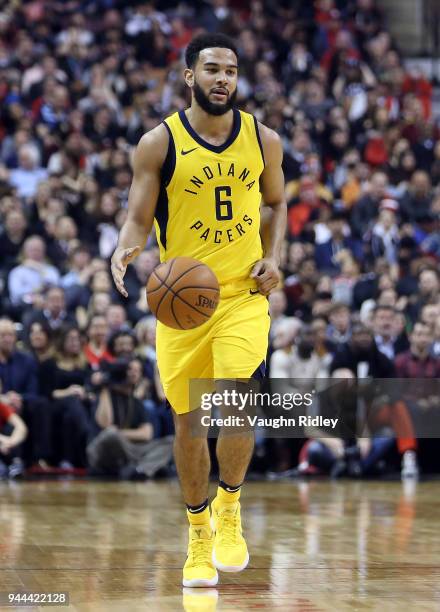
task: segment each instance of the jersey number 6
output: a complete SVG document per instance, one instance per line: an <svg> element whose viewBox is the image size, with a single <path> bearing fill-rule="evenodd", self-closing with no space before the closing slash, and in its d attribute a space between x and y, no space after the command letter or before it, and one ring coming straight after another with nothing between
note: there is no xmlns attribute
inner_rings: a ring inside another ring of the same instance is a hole
<svg viewBox="0 0 440 612"><path fill-rule="evenodd" d="M233 218L232 209L232 201L222 198L227 197L231 197L231 186L219 186L215 188L216 215L216 219L221 221L224 220L230 220Z"/></svg>

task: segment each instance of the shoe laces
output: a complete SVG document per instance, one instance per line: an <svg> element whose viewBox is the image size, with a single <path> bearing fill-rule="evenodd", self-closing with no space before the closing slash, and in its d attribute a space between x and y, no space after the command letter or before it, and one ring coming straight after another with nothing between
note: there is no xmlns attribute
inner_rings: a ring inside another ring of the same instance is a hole
<svg viewBox="0 0 440 612"><path fill-rule="evenodd" d="M227 510L218 514L217 524L218 522L217 528L223 545L230 545L232 546L236 544L240 533L240 526L238 512Z"/></svg>
<svg viewBox="0 0 440 612"><path fill-rule="evenodd" d="M212 543L211 539L204 538L198 537L200 538L192 538L190 544L190 555L192 559L192 563L195 565L199 565L205 563L211 563L212 551Z"/></svg>

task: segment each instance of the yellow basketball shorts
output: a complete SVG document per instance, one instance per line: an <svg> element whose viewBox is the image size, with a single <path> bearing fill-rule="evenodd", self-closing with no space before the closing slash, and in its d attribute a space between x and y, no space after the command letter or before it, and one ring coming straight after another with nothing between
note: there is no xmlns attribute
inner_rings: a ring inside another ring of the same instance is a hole
<svg viewBox="0 0 440 612"><path fill-rule="evenodd" d="M156 342L158 368L165 394L174 411L179 414L185 413L198 408L200 404L190 392L190 379L250 379L265 361L267 352L270 321L267 298L259 293L250 293L254 290L247 282L245 287L233 284L221 286L219 304L214 314L208 321L197 328L189 330L175 330L158 322Z"/></svg>

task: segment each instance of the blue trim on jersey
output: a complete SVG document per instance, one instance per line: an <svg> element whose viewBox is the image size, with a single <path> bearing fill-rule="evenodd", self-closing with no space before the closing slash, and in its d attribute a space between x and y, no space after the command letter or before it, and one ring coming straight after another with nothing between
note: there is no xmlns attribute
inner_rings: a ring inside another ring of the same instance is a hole
<svg viewBox="0 0 440 612"><path fill-rule="evenodd" d="M162 123L166 128L168 132L169 137L169 141L168 146L167 155L161 169L161 181L162 179L167 187L172 179L176 164L176 152L174 140L171 130L167 123L164 120Z"/></svg>
<svg viewBox="0 0 440 612"><path fill-rule="evenodd" d="M161 169L160 189L155 212L155 218L158 224L160 232L159 241L166 250L166 233L169 216L169 206L168 195L166 189L172 178L176 164L176 153L174 140L170 128L164 120L163 124L167 129L169 136L169 141L167 154Z"/></svg>
<svg viewBox="0 0 440 612"><path fill-rule="evenodd" d="M220 145L213 145L204 140L192 127L188 120L184 110L179 111L179 117L185 129L196 142L203 147L215 153L220 153L226 150L237 138L241 127L241 117L239 109L233 109L233 124L231 133L225 142Z"/></svg>
<svg viewBox="0 0 440 612"><path fill-rule="evenodd" d="M263 149L261 140L260 135L259 127L258 126L258 122L256 118L254 117L253 116L255 126L256 134L260 150L264 167L266 166L265 161Z"/></svg>
<svg viewBox="0 0 440 612"><path fill-rule="evenodd" d="M251 377L253 379L258 381L262 381L264 379L266 372L266 365L264 359L254 372Z"/></svg>

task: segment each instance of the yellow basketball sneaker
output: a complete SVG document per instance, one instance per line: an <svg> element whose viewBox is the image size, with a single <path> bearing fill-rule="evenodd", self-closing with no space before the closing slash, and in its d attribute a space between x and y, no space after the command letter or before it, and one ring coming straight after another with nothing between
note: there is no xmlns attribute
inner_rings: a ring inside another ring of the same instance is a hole
<svg viewBox="0 0 440 612"><path fill-rule="evenodd" d="M214 564L217 569L226 572L239 572L246 568L249 562L249 556L246 542L242 534L241 518L240 511L240 504L238 501L234 503L219 505L216 497L211 505L211 525L215 533L215 537L213 555Z"/></svg>
<svg viewBox="0 0 440 612"><path fill-rule="evenodd" d="M218 576L217 571L213 563L212 555L214 540L214 534L209 525L192 525L189 529L189 540L187 558L183 570L183 586L188 587L211 587L216 585L218 581Z"/></svg>

